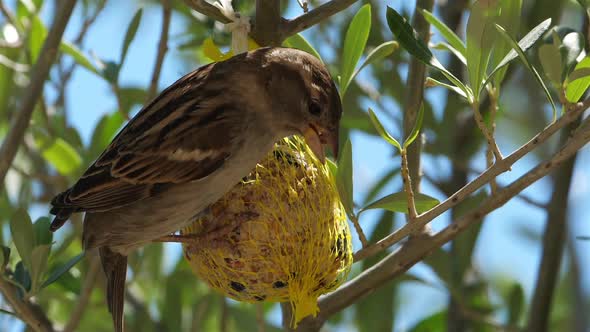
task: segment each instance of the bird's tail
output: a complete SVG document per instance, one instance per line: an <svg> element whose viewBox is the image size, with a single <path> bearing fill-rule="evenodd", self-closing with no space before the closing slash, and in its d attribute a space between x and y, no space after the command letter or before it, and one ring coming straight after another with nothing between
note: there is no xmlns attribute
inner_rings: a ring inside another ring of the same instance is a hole
<svg viewBox="0 0 590 332"><path fill-rule="evenodd" d="M115 332L124 332L124 327L123 320L125 287L127 264L127 256L119 254L106 247L101 247L99 250L101 261L107 280L107 298L109 311L111 312L114 324Z"/></svg>

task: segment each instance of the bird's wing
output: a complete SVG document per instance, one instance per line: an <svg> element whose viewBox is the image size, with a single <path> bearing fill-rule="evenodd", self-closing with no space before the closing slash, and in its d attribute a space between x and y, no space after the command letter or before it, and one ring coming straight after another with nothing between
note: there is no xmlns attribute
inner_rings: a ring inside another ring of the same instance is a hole
<svg viewBox="0 0 590 332"><path fill-rule="evenodd" d="M219 169L237 146L242 143L239 139L244 114L236 108L236 102L224 97L223 85L211 81L215 79L210 73L213 66L206 66L182 78L166 90L131 120L96 161L88 169L74 186L54 198L52 213L67 218L71 212L86 211L104 211L123 206L154 195L169 185L199 180Z"/></svg>

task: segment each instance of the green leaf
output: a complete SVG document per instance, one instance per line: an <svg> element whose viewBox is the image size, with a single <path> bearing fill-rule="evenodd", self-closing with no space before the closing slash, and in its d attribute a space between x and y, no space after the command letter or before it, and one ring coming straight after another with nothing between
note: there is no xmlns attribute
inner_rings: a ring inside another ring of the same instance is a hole
<svg viewBox="0 0 590 332"><path fill-rule="evenodd" d="M419 322L413 327L408 332L442 332L446 331L447 313L446 311L440 311L429 316Z"/></svg>
<svg viewBox="0 0 590 332"><path fill-rule="evenodd" d="M300 34L295 34L286 39L283 43L284 46L301 50L313 55L321 61L323 61L320 55L312 45Z"/></svg>
<svg viewBox="0 0 590 332"><path fill-rule="evenodd" d="M412 144L418 135L422 127L422 125L424 114L424 106L425 105L421 104L418 113L414 126L410 134L406 140L403 145L404 150L405 149L411 144Z"/></svg>
<svg viewBox="0 0 590 332"><path fill-rule="evenodd" d="M549 18L542 22L534 28L521 39L518 43L518 45L522 51L525 51L532 47L537 40L542 37L545 32L547 31L551 24L551 19ZM509 43L512 48L494 69L490 75L489 74L488 80L499 70L503 67L507 65L513 60L519 56L516 50L512 47L512 43L510 41Z"/></svg>
<svg viewBox="0 0 590 332"><path fill-rule="evenodd" d="M467 61L464 55L463 55L449 44L447 43L441 42L432 46L433 49L448 51L452 53L454 55L460 60L462 64L467 65Z"/></svg>
<svg viewBox="0 0 590 332"><path fill-rule="evenodd" d="M64 264L53 271L51 273L49 276L42 285L41 288L44 288L48 286L60 278L63 274L67 272L74 266L84 258L84 252L83 252L78 255L74 257Z"/></svg>
<svg viewBox="0 0 590 332"><path fill-rule="evenodd" d="M539 59L543 69L548 78L551 80L554 85L559 87L561 85L562 73L562 64L561 57L559 49L560 48L553 44L543 44L539 49Z"/></svg>
<svg viewBox="0 0 590 332"><path fill-rule="evenodd" d="M353 186L353 172L352 153L352 149L350 140L347 140L344 145L338 163L336 178L336 184L340 197L345 209L349 215L354 215Z"/></svg>
<svg viewBox="0 0 590 332"><path fill-rule="evenodd" d="M78 170L81 165L82 159L76 150L67 142L60 138L50 141L46 138L41 137L37 143L39 148L44 159L48 161L60 174L69 175Z"/></svg>
<svg viewBox="0 0 590 332"><path fill-rule="evenodd" d="M41 283L41 279L45 272L46 271L47 263L51 248L50 244L46 245L39 245L34 248L32 252L32 264L30 273L31 279L31 290L34 294L39 288L39 284Z"/></svg>
<svg viewBox="0 0 590 332"><path fill-rule="evenodd" d="M74 45L66 41L62 41L60 45L60 50L65 53L71 56L74 60L77 63L91 72L97 75L101 76L98 70L84 54L81 50L80 50Z"/></svg>
<svg viewBox="0 0 590 332"><path fill-rule="evenodd" d="M47 32L45 27L40 18L36 15L31 17L30 33L29 31L28 43L31 59L31 63L36 63L44 42L46 38Z"/></svg>
<svg viewBox="0 0 590 332"><path fill-rule="evenodd" d="M53 232L49 231L49 227L51 222L48 217L40 217L33 225L35 240L34 244L37 246L42 245L47 245L52 243L53 239Z"/></svg>
<svg viewBox="0 0 590 332"><path fill-rule="evenodd" d="M352 75L361 56L364 51L371 27L371 8L370 4L366 4L361 8L353 18L348 28L344 41L344 45L342 57L342 61L340 87L341 96L344 96L347 89L352 79Z"/></svg>
<svg viewBox="0 0 590 332"><path fill-rule="evenodd" d="M497 21L500 26L504 27L511 37L515 38L520 26L521 16L522 0L499 0L501 11ZM503 40L496 40L492 55L491 64L492 68L495 68L505 54L511 50L511 46ZM495 87L500 86L505 76L508 67L504 67L496 72L493 77Z"/></svg>
<svg viewBox="0 0 590 332"><path fill-rule="evenodd" d="M478 100L480 93L483 88L482 82L486 79L488 65L491 53L497 34L493 29L495 21L499 14L498 0L479 0L472 4L468 24L467 22L466 37L467 41L466 46L466 55L469 78L472 90L474 91L475 99Z"/></svg>
<svg viewBox="0 0 590 332"><path fill-rule="evenodd" d="M426 77L426 85L429 86L440 86L450 90L456 93L462 97L466 99L468 98L464 91L453 85L438 81L430 77Z"/></svg>
<svg viewBox="0 0 590 332"><path fill-rule="evenodd" d="M10 253L10 248L2 245L0 247L0 269L2 269L9 263Z"/></svg>
<svg viewBox="0 0 590 332"><path fill-rule="evenodd" d="M532 73L534 77L543 89L548 100L551 104L553 111L553 121L555 121L557 113L555 105L550 93L545 84L543 80L535 68L531 65L526 56L523 50L515 40L511 37L508 34L500 25L494 25L500 34L504 39L510 43L513 48L518 54L525 66Z"/></svg>
<svg viewBox="0 0 590 332"><path fill-rule="evenodd" d="M354 79L358 74L363 69L368 65L377 61L379 61L386 57L390 55L398 48L399 44L393 41L385 42L378 46L370 52L367 56L365 60L361 65L361 66L357 68L350 78L350 81L354 80Z"/></svg>
<svg viewBox="0 0 590 332"><path fill-rule="evenodd" d="M437 18L430 12L426 10L422 9L421 12L425 19L433 26L437 29L448 43L460 54L465 58L466 52L466 47L462 40L445 24Z"/></svg>
<svg viewBox="0 0 590 332"><path fill-rule="evenodd" d="M413 56L422 62L430 65L433 55L423 40L418 37L416 32L407 21L407 20L396 11L388 6L386 16L388 25L393 34L398 38L400 44Z"/></svg>
<svg viewBox="0 0 590 332"><path fill-rule="evenodd" d="M22 290L21 288L18 289L18 293L20 297L24 297L25 293L30 291L32 282L31 283L31 278L29 273L23 261L20 261L16 264L14 274L14 278L17 283L22 286Z"/></svg>
<svg viewBox="0 0 590 332"><path fill-rule="evenodd" d="M375 128L382 138L386 140L389 143L394 146L401 152L402 148L398 141L389 134L378 119L370 107L368 111L369 117Z"/></svg>
<svg viewBox="0 0 590 332"><path fill-rule="evenodd" d="M569 82L566 88L566 98L569 102L574 103L579 101L586 91L590 85L590 76L585 76L581 78L573 80L571 78L577 72L586 69L590 69L590 57L585 57L576 65L575 69L570 76Z"/></svg>
<svg viewBox="0 0 590 332"><path fill-rule="evenodd" d="M376 201L369 204L361 209L359 213L372 209L383 209L394 212L408 213L408 204L406 192L400 192L388 195ZM419 214L427 211L439 204L438 200L425 194L415 193L414 197L416 209Z"/></svg>
<svg viewBox="0 0 590 332"><path fill-rule="evenodd" d="M522 287L519 283L515 283L512 287L509 293L508 298L508 311L509 315L508 320L508 324L513 325L517 325L523 312L525 308L525 296L524 291Z"/></svg>
<svg viewBox="0 0 590 332"><path fill-rule="evenodd" d="M89 154L89 158L94 159L106 148L125 121L125 119L120 112L113 112L113 113L104 115L99 121L96 126L93 132L91 139Z"/></svg>
<svg viewBox="0 0 590 332"><path fill-rule="evenodd" d="M140 8L135 14L133 18L128 26L125 36L121 52L119 63L119 67L122 67L125 61L129 47L135 36L137 32L142 17L143 9Z"/></svg>
<svg viewBox="0 0 590 332"><path fill-rule="evenodd" d="M13 241L23 263L25 268L29 271L31 270L32 262L32 256L35 240L32 222L26 210L18 208L10 220L10 227Z"/></svg>
<svg viewBox="0 0 590 332"><path fill-rule="evenodd" d="M393 34L397 37L399 42L410 54L423 63L439 70L443 75L464 92L470 103L473 98L473 94L472 91L442 65L433 55L424 42L424 41L418 38L417 34L404 17L390 7L388 7L386 16L389 27Z"/></svg>
<svg viewBox="0 0 590 332"><path fill-rule="evenodd" d="M580 79L590 76L590 68L581 68L573 71L568 77L568 82L572 82L577 80Z"/></svg>

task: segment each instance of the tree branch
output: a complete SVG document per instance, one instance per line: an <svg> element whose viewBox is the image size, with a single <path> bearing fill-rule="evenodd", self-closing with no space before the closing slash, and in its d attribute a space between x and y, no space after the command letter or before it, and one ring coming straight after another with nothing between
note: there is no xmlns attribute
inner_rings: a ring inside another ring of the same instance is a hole
<svg viewBox="0 0 590 332"><path fill-rule="evenodd" d="M543 252L537 275L537 279L531 304L531 309L529 313L527 331L547 331L555 289L559 273L566 240L568 201L576 155L553 175L553 182L554 186L551 200L548 209L548 214L545 231L543 238ZM563 144L579 122L575 121L567 127L570 129L562 133L560 140Z"/></svg>
<svg viewBox="0 0 590 332"><path fill-rule="evenodd" d="M0 292L13 309L19 319L31 327L35 332L53 332L54 330L51 322L40 307L36 304L33 303L28 300L21 298L18 294L19 288L3 278L5 277L0 275Z"/></svg>
<svg viewBox="0 0 590 332"><path fill-rule="evenodd" d="M590 141L590 119L586 119L564 146L549 160L540 164L522 176L507 187L498 191L497 195L490 197L484 201L476 208L454 221L447 227L432 237L417 237L370 268L364 271L355 278L347 282L336 291L330 294L321 297L319 301L320 312L317 318L313 319L308 318L301 323L307 326L313 326L328 319L333 314L340 311L373 291L386 282L402 274L415 264L420 261L435 249L440 247L477 222L486 214L501 206L517 195L522 190L560 166Z"/></svg>
<svg viewBox="0 0 590 332"><path fill-rule="evenodd" d="M70 316L70 318L63 330L63 332L74 332L77 328L87 308L91 295L96 283L98 274L100 273L100 262L97 256L93 255L90 261L90 265L83 283L81 292L78 298L78 302Z"/></svg>
<svg viewBox="0 0 590 332"><path fill-rule="evenodd" d="M540 144L544 142L560 129L576 120L590 105L590 98L582 103L577 104L557 121L548 126L520 148L507 157L497 162L483 173L475 179L456 192L444 201L430 210L418 216L415 222L406 224L400 229L384 238L378 242L355 253L355 262L371 256L380 252L400 241L406 237L419 231L432 220L464 200L477 190L484 186L500 174L509 170L511 166L534 149Z"/></svg>
<svg viewBox="0 0 590 332"><path fill-rule="evenodd" d="M32 70L32 75L30 83L26 89L22 99L22 105L20 110L14 117L9 130L0 149L0 183L3 183L7 172L16 154L24 136L36 104L43 91L43 87L49 73L51 67L56 58L61 39L77 0L63 0L61 9L57 11L57 15L44 43L37 61Z"/></svg>
<svg viewBox="0 0 590 332"><path fill-rule="evenodd" d="M171 18L171 5L170 0L162 0L162 26L160 38L158 45L158 49L157 53L156 60L153 71L150 85L148 90L146 99L146 103L152 100L156 96L158 88L158 84L162 67L163 65L165 55L168 49L167 42L168 44L168 37Z"/></svg>
<svg viewBox="0 0 590 332"><path fill-rule="evenodd" d="M232 21L228 18L216 7L204 0L184 0L185 4L194 10L206 16L225 24Z"/></svg>
<svg viewBox="0 0 590 332"><path fill-rule="evenodd" d="M298 33L306 29L323 21L329 17L348 8L359 0L332 0L292 20L287 20L283 25L281 35L283 39Z"/></svg>
<svg viewBox="0 0 590 332"><path fill-rule="evenodd" d="M280 33L280 28L284 20L281 16L280 7L280 0L256 0L256 10L255 19L252 31L252 36L260 46L281 46L283 39Z"/></svg>

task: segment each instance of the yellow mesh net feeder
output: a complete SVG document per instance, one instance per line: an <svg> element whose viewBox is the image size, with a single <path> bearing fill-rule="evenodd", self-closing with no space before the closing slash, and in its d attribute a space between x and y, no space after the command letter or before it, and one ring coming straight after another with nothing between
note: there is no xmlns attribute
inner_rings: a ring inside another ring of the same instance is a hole
<svg viewBox="0 0 590 332"><path fill-rule="evenodd" d="M352 248L349 227L332 178L326 166L321 164L299 137L293 137L281 141L267 157L257 165L254 171L197 219L195 223L180 232L184 238L184 255L194 272L213 288L233 299L248 302L270 301L275 302L290 302L293 310L293 319L291 324L294 328L300 320L309 315L318 315L317 299L320 295L335 289L345 280L352 263Z"/></svg>

